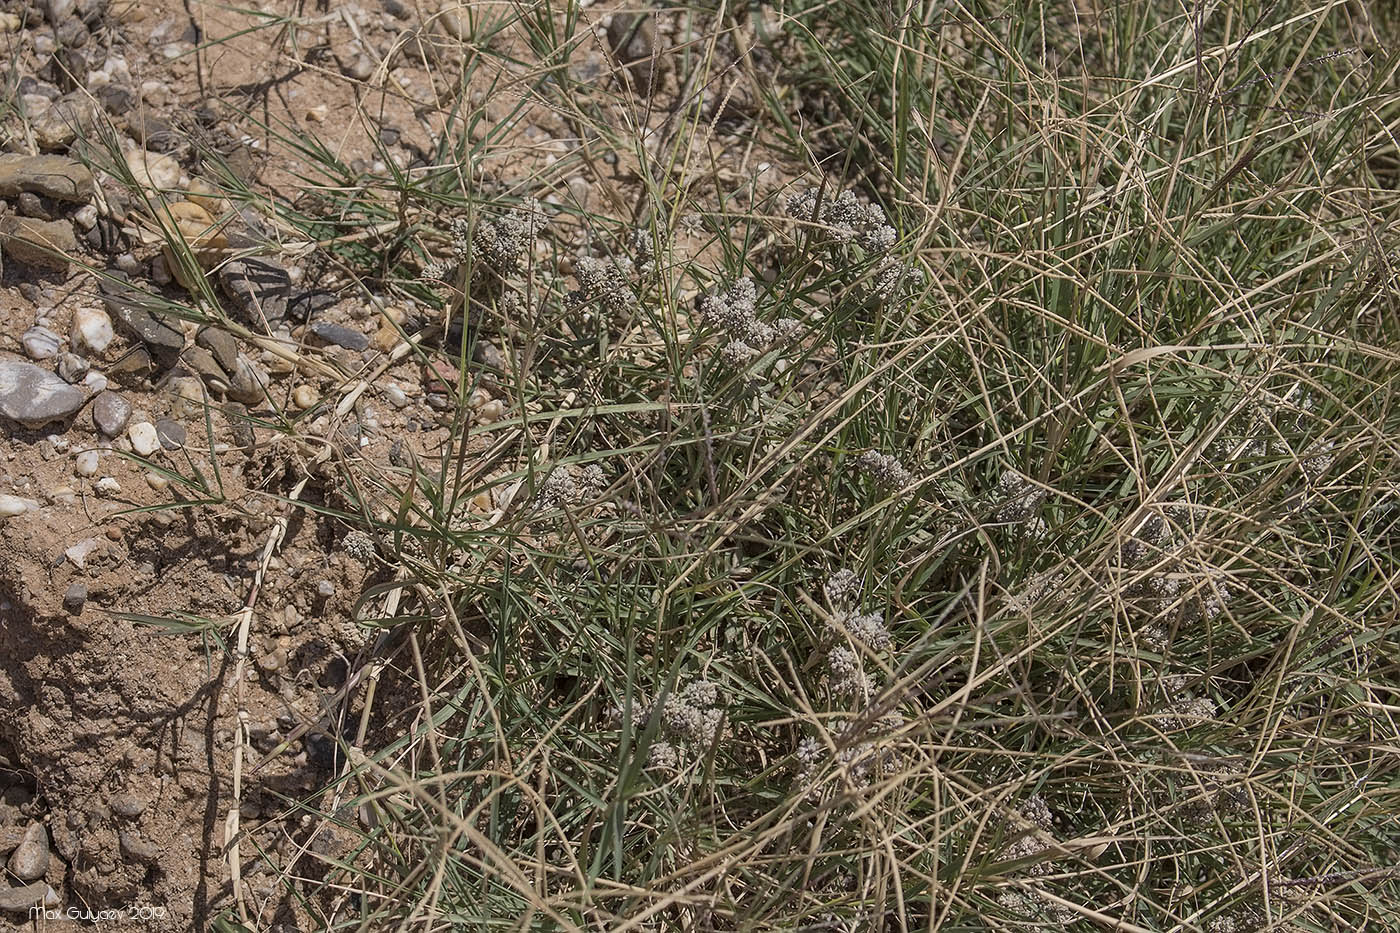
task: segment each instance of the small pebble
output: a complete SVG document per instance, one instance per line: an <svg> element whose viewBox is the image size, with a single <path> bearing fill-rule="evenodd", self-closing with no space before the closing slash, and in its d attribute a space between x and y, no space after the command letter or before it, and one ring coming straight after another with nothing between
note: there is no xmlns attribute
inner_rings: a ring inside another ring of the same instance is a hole
<svg viewBox="0 0 1400 933"><path fill-rule="evenodd" d="M65 610L72 614L77 614L84 606L88 596L87 588L84 584L76 582L69 585L64 594L63 603Z"/></svg>
<svg viewBox="0 0 1400 933"><path fill-rule="evenodd" d="M30 824L26 830L22 841L11 856L8 866L10 871L22 881L33 881L43 877L47 869L49 861L49 842L47 832L43 824L36 822Z"/></svg>
<svg viewBox="0 0 1400 933"><path fill-rule="evenodd" d="M396 408L401 409L409 405L410 401L403 389L394 383L388 383L383 390L385 396L391 405Z"/></svg>
<svg viewBox="0 0 1400 933"><path fill-rule="evenodd" d="M108 387L109 382L106 376L99 371L89 370L83 380L83 384L89 388L95 394L104 392Z"/></svg>
<svg viewBox="0 0 1400 933"><path fill-rule="evenodd" d="M71 337L74 346L84 348L94 353L101 354L115 337L111 320L105 311L95 308L80 308L74 313Z"/></svg>
<svg viewBox="0 0 1400 933"><path fill-rule="evenodd" d="M108 437L116 437L124 430L132 413L132 404L115 392L103 391L98 394L92 405L92 415L94 424L102 434Z"/></svg>
<svg viewBox="0 0 1400 933"><path fill-rule="evenodd" d="M87 450L78 454L75 463L75 470L78 475L89 477L96 475L99 467L99 454L97 450Z"/></svg>
<svg viewBox="0 0 1400 933"><path fill-rule="evenodd" d="M75 384L83 380L89 369L89 365L86 359L74 353L62 353L58 359L57 372L62 379L70 384Z"/></svg>
<svg viewBox="0 0 1400 933"><path fill-rule="evenodd" d="M110 798L109 805L111 811L119 816L129 819L137 818L145 811L149 804L145 798L133 793L119 793Z"/></svg>
<svg viewBox="0 0 1400 933"><path fill-rule="evenodd" d="M149 422L142 421L131 425L128 429L128 433L132 446L133 451L140 456L148 457L155 453L160 447L160 440L155 426Z"/></svg>
<svg viewBox="0 0 1400 933"><path fill-rule="evenodd" d="M145 476L146 482L153 490L162 491L168 488L170 481L164 476L153 471L148 471Z"/></svg>
<svg viewBox="0 0 1400 933"><path fill-rule="evenodd" d="M296 387L293 392L292 399L293 405L300 410L306 410L312 407L319 401L319 397L315 389L309 385L304 384Z"/></svg>
<svg viewBox="0 0 1400 933"><path fill-rule="evenodd" d="M7 518L16 516L39 508L39 502L10 494L0 494L0 518Z"/></svg>
<svg viewBox="0 0 1400 933"><path fill-rule="evenodd" d="M122 490L120 483L112 477L108 476L98 480L94 487L97 493L101 495L110 495L114 496L120 494Z"/></svg>
<svg viewBox="0 0 1400 933"><path fill-rule="evenodd" d="M323 580L318 582L317 587L317 592L320 597L324 598L328 598L334 595L335 591L334 585L329 580Z"/></svg>
<svg viewBox="0 0 1400 933"><path fill-rule="evenodd" d="M34 326L25 331L21 338L22 345L26 353L31 359L40 360L51 358L58 354L61 343L61 339L58 334L46 327L40 326Z"/></svg>
<svg viewBox="0 0 1400 933"><path fill-rule="evenodd" d="M76 211L73 215L73 220L79 227L85 231L92 230L96 226L98 218L98 212L96 207L91 204L87 204Z"/></svg>

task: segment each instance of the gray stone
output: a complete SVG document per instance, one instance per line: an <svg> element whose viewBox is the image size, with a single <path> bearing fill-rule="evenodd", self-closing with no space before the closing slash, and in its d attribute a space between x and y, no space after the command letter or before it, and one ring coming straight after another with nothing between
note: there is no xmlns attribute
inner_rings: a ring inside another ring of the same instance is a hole
<svg viewBox="0 0 1400 933"><path fill-rule="evenodd" d="M338 299L333 292L313 290L301 292L291 297L288 303L287 316L290 320L305 321L318 312L335 304Z"/></svg>
<svg viewBox="0 0 1400 933"><path fill-rule="evenodd" d="M369 347L369 338L363 333L341 325L324 321L318 321L310 324L310 330L317 338L328 343L355 351L363 351Z"/></svg>
<svg viewBox="0 0 1400 933"><path fill-rule="evenodd" d="M264 318L270 322L286 317L291 291L290 276L285 266L273 259L262 257L250 257L228 262L219 268L218 277L220 287L243 319L259 325Z"/></svg>
<svg viewBox="0 0 1400 933"><path fill-rule="evenodd" d="M92 172L80 162L60 155L28 155L17 153L0 154L0 196L14 197L22 193L30 193L62 201L79 202L87 201L92 195L94 189Z"/></svg>
<svg viewBox="0 0 1400 933"><path fill-rule="evenodd" d="M82 48L87 44L89 37L88 29L79 19L73 17L63 21L55 30L55 38L61 46L72 49Z"/></svg>
<svg viewBox="0 0 1400 933"><path fill-rule="evenodd" d="M77 614L84 606L88 596L86 584L76 582L69 585L64 594L63 603L65 610L72 614Z"/></svg>
<svg viewBox="0 0 1400 933"><path fill-rule="evenodd" d="M129 831L121 831L118 836L122 853L130 859L143 862L155 862L161 854L161 848L137 834Z"/></svg>
<svg viewBox="0 0 1400 933"><path fill-rule="evenodd" d="M362 53L357 55L350 61L341 65L342 73L354 80L365 81L373 74L375 67L374 61Z"/></svg>
<svg viewBox="0 0 1400 933"><path fill-rule="evenodd" d="M187 438L187 429L183 424L168 418L160 418L155 423L156 432L162 448L168 450L175 450L184 446Z"/></svg>
<svg viewBox="0 0 1400 933"><path fill-rule="evenodd" d="M143 114L128 121L129 127L138 141L149 151L160 153L167 153L177 148L179 141L178 134L169 122L154 114Z"/></svg>
<svg viewBox="0 0 1400 933"><path fill-rule="evenodd" d="M26 830L22 841L12 854L8 864L9 871L22 881L34 881L43 877L49 865L49 842L46 829L42 823L33 822Z"/></svg>
<svg viewBox="0 0 1400 933"><path fill-rule="evenodd" d="M196 332L195 339L196 345L210 351L217 363L226 374L232 375L237 372L238 350L237 340L228 332L211 325L204 325Z"/></svg>
<svg viewBox="0 0 1400 933"><path fill-rule="evenodd" d="M30 363L17 361L0 361L0 415L29 427L39 427L50 422L64 420L76 413L84 404L86 397L82 391L66 383L56 375Z"/></svg>
<svg viewBox="0 0 1400 933"><path fill-rule="evenodd" d="M58 354L62 339L58 334L46 327L37 325L28 329L21 337L21 343L27 355L32 359L39 360L52 358Z"/></svg>
<svg viewBox="0 0 1400 933"><path fill-rule="evenodd" d="M247 410L245 406L237 402L230 402L225 407L225 414L229 422L230 432L236 445L245 451L251 452L255 444L255 434L252 426L247 419Z"/></svg>
<svg viewBox="0 0 1400 933"><path fill-rule="evenodd" d="M109 801L110 810L119 816L129 819L134 819L140 816L149 806L149 802L145 798L133 793L126 792L113 795Z"/></svg>
<svg viewBox="0 0 1400 933"><path fill-rule="evenodd" d="M94 401L92 409L94 425L106 437L115 437L121 434L131 416L133 407L125 398L112 391L104 391L98 395Z"/></svg>
<svg viewBox="0 0 1400 933"><path fill-rule="evenodd" d="M49 221L8 215L0 219L0 242L6 254L21 262L37 267L67 272L71 255L77 251L77 241L71 224L67 221Z"/></svg>
<svg viewBox="0 0 1400 933"><path fill-rule="evenodd" d="M51 26L57 26L73 14L76 8L76 0L42 0L41 4L45 17Z"/></svg>
<svg viewBox="0 0 1400 933"><path fill-rule="evenodd" d="M60 902L59 897L52 887L42 882L36 882L19 887L0 887L0 910L19 913L28 911L35 906L56 907Z"/></svg>
<svg viewBox="0 0 1400 933"><path fill-rule="evenodd" d="M47 221L53 219L45 207L42 199L37 195L30 192L21 192L16 199L17 213L22 216Z"/></svg>
<svg viewBox="0 0 1400 933"><path fill-rule="evenodd" d="M230 378L219 365L210 351L200 346L196 345L188 347L181 353L180 360L183 365L203 380L205 385L221 394L227 391Z"/></svg>
<svg viewBox="0 0 1400 933"><path fill-rule="evenodd" d="M103 85L93 91L94 95L108 113L115 116L125 114L133 110L136 105L136 95L132 90L124 85L114 82Z"/></svg>
<svg viewBox="0 0 1400 933"><path fill-rule="evenodd" d="M143 344L150 353L152 359L160 368L169 368L177 361L185 345L184 334L178 327L167 321L157 309L160 305L153 297L132 286L124 274L110 269L100 284L104 306L129 335Z"/></svg>
<svg viewBox="0 0 1400 933"><path fill-rule="evenodd" d="M57 371L59 376L66 382L70 384L75 384L83 380L90 367L86 359L76 354L71 353L64 353L58 358Z"/></svg>
<svg viewBox="0 0 1400 933"><path fill-rule="evenodd" d="M256 365L240 355L228 391L228 396L235 401L255 406L265 402L269 381L268 375Z"/></svg>

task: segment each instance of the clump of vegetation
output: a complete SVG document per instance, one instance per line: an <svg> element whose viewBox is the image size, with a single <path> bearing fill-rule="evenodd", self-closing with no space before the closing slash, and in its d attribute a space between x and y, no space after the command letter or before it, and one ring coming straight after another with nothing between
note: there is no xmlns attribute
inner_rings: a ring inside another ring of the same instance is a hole
<svg viewBox="0 0 1400 933"><path fill-rule="evenodd" d="M344 262L443 309L442 340L421 350L461 362L461 399L489 379L511 392L509 412L489 425L457 415L455 444L438 462L349 483L365 533L354 553L393 564L394 607L375 624L412 627L422 706L381 743L357 746L326 796L370 814L322 882L339 895L326 926L698 930L1033 929L1049 923L1136 930L1381 928L1396 898L1397 498L1395 187L1396 58L1352 7L1200 11L1144 0L1064 16L979 7L907 10L856 0L841 5L799 2L763 23L705 10L668 11L698 38L674 54L678 71L699 77L649 126L632 87L586 88L553 58L586 38L575 9L523 13L509 27L538 56L533 103L560 109L629 164L645 204L630 217L548 201L559 172L530 179L489 205L452 173L398 185L428 216L389 266L346 251ZM763 185L700 166L718 112L702 92L735 36L749 36L780 66L738 132L787 174ZM467 451L510 437L501 467L474 470ZM513 348L503 365L472 356L481 333Z"/></svg>

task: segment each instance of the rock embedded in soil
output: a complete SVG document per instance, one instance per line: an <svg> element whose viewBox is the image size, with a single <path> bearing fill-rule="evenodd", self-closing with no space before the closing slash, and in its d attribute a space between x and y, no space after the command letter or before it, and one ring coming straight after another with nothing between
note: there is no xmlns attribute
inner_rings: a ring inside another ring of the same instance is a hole
<svg viewBox="0 0 1400 933"><path fill-rule="evenodd" d="M290 276L286 267L275 260L264 257L249 257L228 262L219 268L218 279L220 287L242 319L260 324L264 317L269 321L281 320L287 315L291 286Z"/></svg>
<svg viewBox="0 0 1400 933"><path fill-rule="evenodd" d="M34 881L43 877L49 865L49 843L47 831L42 823L34 822L26 829L22 841L12 854L8 864L9 871L16 877L23 881Z"/></svg>
<svg viewBox="0 0 1400 933"><path fill-rule="evenodd" d="M155 426L161 447L166 450L176 450L184 446L187 438L187 428L178 422L168 418L161 418L156 421Z"/></svg>
<svg viewBox="0 0 1400 933"><path fill-rule="evenodd" d="M19 887L0 887L0 910L11 912L25 912L36 906L57 907L60 902L57 892L50 886L42 882L36 882Z"/></svg>
<svg viewBox="0 0 1400 933"><path fill-rule="evenodd" d="M369 339L365 334L347 327L329 322L319 321L311 324L310 329L315 336L324 342L355 351L363 351L369 347Z"/></svg>
<svg viewBox="0 0 1400 933"><path fill-rule="evenodd" d="M115 392L105 391L98 395L94 401L92 409L94 425L106 437L115 437L124 430L133 410L131 403Z"/></svg>
<svg viewBox="0 0 1400 933"><path fill-rule="evenodd" d="M35 267L67 272L71 255L77 251L77 242L71 223L65 220L49 221L13 216L0 217L0 243L6 254L21 262Z"/></svg>
<svg viewBox="0 0 1400 933"><path fill-rule="evenodd" d="M204 325L196 332L195 341L196 345L209 351L221 369L230 376L237 372L238 354L238 345L236 339L226 331L210 325Z"/></svg>
<svg viewBox="0 0 1400 933"><path fill-rule="evenodd" d="M110 269L100 284L103 304L125 331L148 350L153 361L163 369L174 365L185 345L184 333L152 308L153 299L131 285L125 274Z"/></svg>
<svg viewBox="0 0 1400 933"><path fill-rule="evenodd" d="M146 799L134 793L125 792L113 795L109 801L110 810L117 815L127 819L134 819L140 816L147 808L149 804Z"/></svg>
<svg viewBox="0 0 1400 933"><path fill-rule="evenodd" d="M57 364L58 375L67 383L75 385L83 381L90 368L87 359L73 353L64 353L59 356Z"/></svg>
<svg viewBox="0 0 1400 933"><path fill-rule="evenodd" d="M8 153L0 155L0 197L13 198L22 193L29 193L61 201L84 202L92 196L94 188L92 172L83 164L67 157L55 155L28 155Z"/></svg>
<svg viewBox="0 0 1400 933"><path fill-rule="evenodd" d="M98 354L104 351L115 336L110 318L105 311L95 308L79 308L74 314L70 337L74 345Z"/></svg>
<svg viewBox="0 0 1400 933"><path fill-rule="evenodd" d="M39 507L39 502L10 494L0 494L0 518L10 518L31 511L36 511Z"/></svg>
<svg viewBox="0 0 1400 933"><path fill-rule="evenodd" d="M26 353L31 359L40 360L52 358L58 354L61 343L61 338L58 334L46 327L37 325L28 329L21 337L21 343Z"/></svg>
<svg viewBox="0 0 1400 933"><path fill-rule="evenodd" d="M63 608L71 614L78 614L85 604L88 596L87 588L83 583L75 582L66 589L63 599Z"/></svg>
<svg viewBox="0 0 1400 933"><path fill-rule="evenodd" d="M58 376L30 363L15 361L0 362L0 415L28 427L38 427L50 422L65 420L79 410L86 400L86 395L80 390L69 385Z"/></svg>
<svg viewBox="0 0 1400 933"><path fill-rule="evenodd" d="M134 452L143 457L148 457L155 453L160 447L160 440L155 426L149 422L142 421L130 425L127 432Z"/></svg>
<svg viewBox="0 0 1400 933"><path fill-rule="evenodd" d="M158 860L162 851L160 847L131 831L122 831L119 835L119 842L122 853L128 858L137 861L150 863Z"/></svg>
<svg viewBox="0 0 1400 933"><path fill-rule="evenodd" d="M127 167L135 181L143 187L161 190L172 190L178 188L181 172L180 164L170 155L138 149L133 149L127 153L125 158Z"/></svg>

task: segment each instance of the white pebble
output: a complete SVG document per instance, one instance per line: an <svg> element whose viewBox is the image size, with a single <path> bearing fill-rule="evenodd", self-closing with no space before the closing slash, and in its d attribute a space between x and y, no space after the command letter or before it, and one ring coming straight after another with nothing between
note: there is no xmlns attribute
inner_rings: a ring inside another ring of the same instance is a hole
<svg viewBox="0 0 1400 933"><path fill-rule="evenodd" d="M66 558L79 569L85 569L87 556L99 545L98 539L94 537L82 541L67 548L64 553Z"/></svg>
<svg viewBox="0 0 1400 933"><path fill-rule="evenodd" d="M164 476L153 471L148 471L145 476L146 481L153 490L160 491L166 489L169 485L169 480Z"/></svg>
<svg viewBox="0 0 1400 933"><path fill-rule="evenodd" d="M333 596L335 591L334 586L329 580L321 580L317 585L317 592L321 597L326 598Z"/></svg>
<svg viewBox="0 0 1400 933"><path fill-rule="evenodd" d="M75 469L78 475L90 477L95 475L99 467L99 453L95 450L87 450L78 454L75 463Z"/></svg>
<svg viewBox="0 0 1400 933"><path fill-rule="evenodd" d="M61 343L61 339L58 334L40 324L30 328L21 336L21 343L30 359L41 360L51 358L57 354Z"/></svg>
<svg viewBox="0 0 1400 933"><path fill-rule="evenodd" d="M293 405L300 410L305 410L310 408L316 404L319 398L314 388L309 385L302 384L296 387L293 392L292 399Z"/></svg>
<svg viewBox="0 0 1400 933"><path fill-rule="evenodd" d="M96 206L92 204L86 204L75 212L73 216L73 220L83 231L90 231L95 227L98 219L98 212Z"/></svg>
<svg viewBox="0 0 1400 933"><path fill-rule="evenodd" d="M409 405L410 401L403 389L394 383L388 383L383 390L386 397L390 404L396 408L401 409Z"/></svg>
<svg viewBox="0 0 1400 933"><path fill-rule="evenodd" d="M39 502L21 497L7 494L0 494L0 517L6 518L16 516L39 508Z"/></svg>
<svg viewBox="0 0 1400 933"><path fill-rule="evenodd" d="M149 422L142 421L133 424L129 427L128 432L133 451L140 456L147 457L155 453L160 447L159 437L154 425Z"/></svg>
<svg viewBox="0 0 1400 933"><path fill-rule="evenodd" d="M71 337L74 345L85 348L96 353L104 351L114 338L113 326L109 317L104 310L93 308L80 308L74 313Z"/></svg>
<svg viewBox="0 0 1400 933"><path fill-rule="evenodd" d="M94 487L97 493L103 495L115 495L121 492L122 488L118 481L112 477L108 476L98 480Z"/></svg>
<svg viewBox="0 0 1400 933"><path fill-rule="evenodd" d="M90 370L84 378L83 383L95 394L102 392L108 388L108 378L103 374L94 370Z"/></svg>

